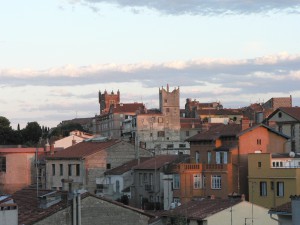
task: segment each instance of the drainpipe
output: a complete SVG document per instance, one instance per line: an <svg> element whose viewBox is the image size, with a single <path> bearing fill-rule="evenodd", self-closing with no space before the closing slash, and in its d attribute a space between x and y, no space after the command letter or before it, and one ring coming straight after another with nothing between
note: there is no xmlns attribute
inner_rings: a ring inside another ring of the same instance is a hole
<svg viewBox="0 0 300 225"><path fill-rule="evenodd" d="M78 193L77 198L77 211L78 209L77 213L78 217L77 225L81 225L81 197L80 193Z"/></svg>
<svg viewBox="0 0 300 225"><path fill-rule="evenodd" d="M73 211L72 209L73 213L73 216L72 221L73 221L72 225L77 225L76 221L77 223L76 219L77 220L76 210L77 212L76 207L76 196L73 196L73 206L72 204L73 208Z"/></svg>

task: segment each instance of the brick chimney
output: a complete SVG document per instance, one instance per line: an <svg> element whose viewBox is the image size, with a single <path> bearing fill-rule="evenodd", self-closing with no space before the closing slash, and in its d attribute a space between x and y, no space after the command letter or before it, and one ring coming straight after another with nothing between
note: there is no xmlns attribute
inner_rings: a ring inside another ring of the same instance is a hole
<svg viewBox="0 0 300 225"><path fill-rule="evenodd" d="M242 130L248 129L250 126L250 122L249 118L245 117L243 118L242 118L241 122Z"/></svg>

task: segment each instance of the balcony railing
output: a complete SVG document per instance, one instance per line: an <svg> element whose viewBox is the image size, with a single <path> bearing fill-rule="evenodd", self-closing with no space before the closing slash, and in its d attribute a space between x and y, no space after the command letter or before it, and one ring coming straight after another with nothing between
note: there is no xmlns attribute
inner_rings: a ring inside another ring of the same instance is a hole
<svg viewBox="0 0 300 225"><path fill-rule="evenodd" d="M198 170L203 170L203 171L207 170L222 171L226 171L228 169L228 165L232 165L230 164L205 164L187 163L183 163L185 164L180 164L180 171Z"/></svg>

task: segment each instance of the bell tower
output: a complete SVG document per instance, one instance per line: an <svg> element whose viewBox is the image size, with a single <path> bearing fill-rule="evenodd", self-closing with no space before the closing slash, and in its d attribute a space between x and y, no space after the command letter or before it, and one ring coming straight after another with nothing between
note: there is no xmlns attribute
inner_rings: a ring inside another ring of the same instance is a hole
<svg viewBox="0 0 300 225"><path fill-rule="evenodd" d="M108 113L111 105L115 105L120 103L120 91L118 90L116 95L113 91L110 94L105 90L103 94L102 94L100 90L98 95L99 97L100 111L100 115L107 113Z"/></svg>

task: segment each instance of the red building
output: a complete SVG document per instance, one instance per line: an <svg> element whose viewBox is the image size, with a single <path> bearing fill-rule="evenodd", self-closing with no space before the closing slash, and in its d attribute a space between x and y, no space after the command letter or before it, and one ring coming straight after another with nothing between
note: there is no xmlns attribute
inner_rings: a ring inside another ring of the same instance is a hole
<svg viewBox="0 0 300 225"><path fill-rule="evenodd" d="M248 194L247 175L248 171L247 160L248 153L253 153L257 151L264 152L285 152L284 145L288 137L274 130L267 126L262 124L251 127L249 125L248 120L243 120L242 124L231 124L225 125L223 124L211 127L208 131L198 134L188 139L191 147L191 163L185 164L180 164L180 187L176 193L183 203L193 198L204 197L213 195L220 198L227 198L229 194Z"/></svg>

